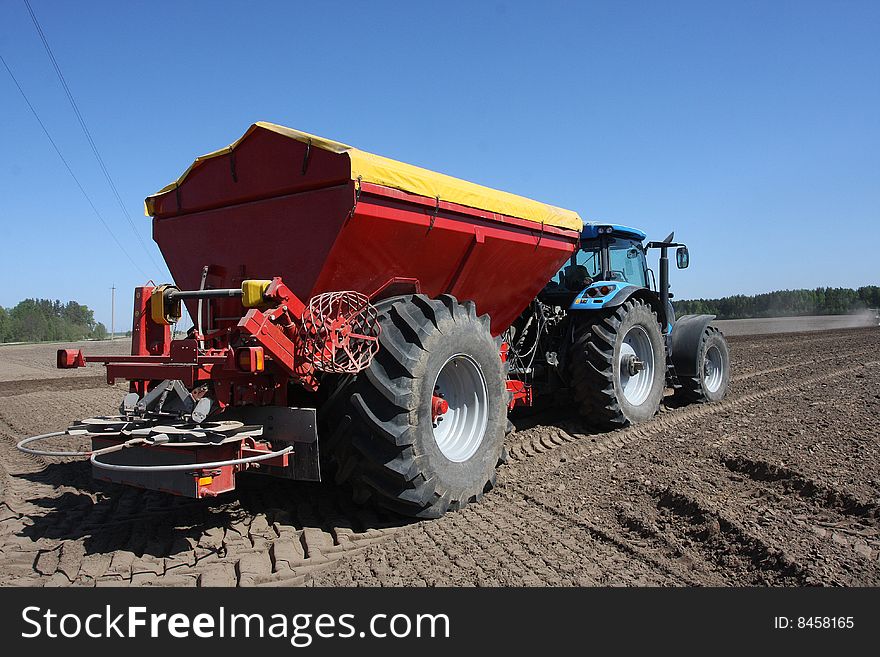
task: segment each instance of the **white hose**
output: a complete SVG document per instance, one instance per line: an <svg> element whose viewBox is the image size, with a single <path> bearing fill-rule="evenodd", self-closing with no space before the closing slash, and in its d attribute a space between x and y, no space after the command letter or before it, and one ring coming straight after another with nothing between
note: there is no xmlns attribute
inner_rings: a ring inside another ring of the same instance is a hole
<svg viewBox="0 0 880 657"><path fill-rule="evenodd" d="M168 465L155 465L149 466L113 464L104 463L97 460L98 453L93 453L90 458L90 462L96 467L113 471L136 472L155 472L182 471L217 468L266 460L280 456L294 450L292 445L277 451L254 456L215 462Z"/></svg>
<svg viewBox="0 0 880 657"><path fill-rule="evenodd" d="M158 472L196 470L207 468L216 468L262 461L283 455L294 450L292 445L276 451L249 457L212 462L166 465L130 465L103 463L96 458L102 454L117 451L137 445L150 445L149 441L140 438L97 450L79 451L57 451L39 450L26 447L32 443L41 440L69 434L64 431L58 431L26 438L18 442L16 446L22 452L34 455L56 457L88 457L93 466L103 469L115 471L138 472ZM206 443L157 443L165 447L183 447L204 446Z"/></svg>
<svg viewBox="0 0 880 657"><path fill-rule="evenodd" d="M93 450L83 451L54 451L39 450L26 447L29 444L36 441L64 435L68 435L66 431L59 431L35 436L24 439L17 443L16 448L25 453L41 456L70 457L82 457L91 456Z"/></svg>
<svg viewBox="0 0 880 657"><path fill-rule="evenodd" d="M38 450L26 447L29 444L41 440L64 435L93 436L100 437L100 434L90 434L86 433L78 434L70 434L64 431L54 432L30 437L18 442L16 448L25 453L42 456L59 457L88 457L105 453L113 452L143 444L150 444L149 440L142 438L133 438L118 444L94 450L80 451L58 451ZM182 445L182 443L178 443L174 446Z"/></svg>

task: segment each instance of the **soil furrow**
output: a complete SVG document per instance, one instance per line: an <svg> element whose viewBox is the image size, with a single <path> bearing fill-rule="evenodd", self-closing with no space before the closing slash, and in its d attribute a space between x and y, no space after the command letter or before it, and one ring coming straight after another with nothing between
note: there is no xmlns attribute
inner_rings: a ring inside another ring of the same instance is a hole
<svg viewBox="0 0 880 657"><path fill-rule="evenodd" d="M13 449L17 439L63 426L78 416L112 413L121 392L93 376L0 383L0 556L8 566L1 583L39 585L412 585L880 585L880 399L880 331L867 329L731 339L735 371L730 398L719 404L664 409L651 423L603 434L589 433L573 415L557 410L515 420L520 429L507 438L510 463L499 471L498 486L482 502L435 521L414 522L350 503L347 491L328 485L301 484L260 477L242 477L237 493L204 503L93 482L87 464L25 456Z"/></svg>

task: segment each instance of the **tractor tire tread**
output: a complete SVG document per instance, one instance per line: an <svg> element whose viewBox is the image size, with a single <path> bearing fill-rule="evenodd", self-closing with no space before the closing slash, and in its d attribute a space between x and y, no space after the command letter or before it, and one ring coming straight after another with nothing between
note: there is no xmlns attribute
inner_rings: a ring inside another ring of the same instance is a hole
<svg viewBox="0 0 880 657"><path fill-rule="evenodd" d="M328 431L334 443L329 457L337 482L351 487L355 501L359 503L370 501L386 509L408 516L435 518L481 498L495 483L494 470L486 480L453 492L442 487L426 466L425 456L419 456L414 449L419 429L414 409L417 404L412 387L427 352L426 344L433 334L442 334L454 324L472 322L488 333L490 323L487 315L478 316L473 302L459 302L451 295L441 295L435 299L417 294L398 297L378 304L381 325L380 348L371 365L347 384L351 389L336 396L341 400L328 414ZM500 337L494 342L500 349Z"/></svg>
<svg viewBox="0 0 880 657"><path fill-rule="evenodd" d="M630 424L616 398L613 363L616 338L620 327L626 315L638 307L643 307L653 314L656 320L656 314L648 305L637 299L630 299L617 308L611 309L591 322L584 322L575 334L572 346L572 356L568 360L568 372L574 398L578 406L578 411L586 423L594 428L605 430L618 428Z"/></svg>

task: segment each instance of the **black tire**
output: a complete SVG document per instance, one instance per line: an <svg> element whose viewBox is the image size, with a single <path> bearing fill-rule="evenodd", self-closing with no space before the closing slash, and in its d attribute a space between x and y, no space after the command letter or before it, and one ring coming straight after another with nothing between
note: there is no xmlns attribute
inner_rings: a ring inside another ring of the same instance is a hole
<svg viewBox="0 0 880 657"><path fill-rule="evenodd" d="M666 353L657 315L650 306L638 299L629 299L619 307L598 316L591 314L588 322L574 314L572 319L578 322L574 327L574 337L568 361L569 376L578 410L588 424L600 429L611 429L650 420L657 412L665 390ZM654 362L653 375L647 395L641 403L634 405L627 400L621 385L621 363L620 352L625 336L635 326L640 326L649 339Z"/></svg>
<svg viewBox="0 0 880 657"><path fill-rule="evenodd" d="M726 340L720 330L713 326L707 326L700 341L697 361L699 368L699 374L694 377L680 377L681 388L676 391L676 398L685 403L703 403L720 401L726 394L729 386L730 374L729 349ZM716 349L717 357L720 357L722 368L720 382L707 379L706 362L711 349Z"/></svg>
<svg viewBox="0 0 880 657"><path fill-rule="evenodd" d="M347 389L340 390L326 420L331 435L328 444L338 483L351 485L355 502L364 503L371 500L380 506L408 516L434 519L479 499L494 486L496 468L502 458L508 396L504 366L499 356L500 341L491 335L488 315L477 316L473 302L460 303L452 296L442 295L435 301L423 295L408 295L380 304L380 349L369 367L345 384ZM452 357L465 358L471 371L479 371L485 386L486 423L481 442L465 460L453 461L445 456L434 437L431 404L438 375Z"/></svg>

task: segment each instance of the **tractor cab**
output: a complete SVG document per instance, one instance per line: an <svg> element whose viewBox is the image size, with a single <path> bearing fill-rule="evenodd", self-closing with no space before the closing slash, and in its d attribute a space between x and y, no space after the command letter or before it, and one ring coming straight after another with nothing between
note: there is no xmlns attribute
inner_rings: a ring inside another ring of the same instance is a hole
<svg viewBox="0 0 880 657"><path fill-rule="evenodd" d="M586 223L581 234L580 247L544 291L544 297L573 310L596 307L600 307L620 290L626 288L648 288L649 272L653 281L653 275L647 265L646 248L642 245L647 236L643 231L617 224L600 224L592 222Z"/></svg>
<svg viewBox="0 0 880 657"><path fill-rule="evenodd" d="M642 287L647 287L648 270L645 249L642 243L647 235L641 230L619 225L603 225L588 222L581 233L580 250L574 255L566 269L582 267L588 271L593 284L602 282L625 283Z"/></svg>
<svg viewBox="0 0 880 657"><path fill-rule="evenodd" d="M666 334L671 331L675 320L668 272L668 248L677 247L676 264L681 270L689 265L689 255L686 245L673 242L674 233L661 241L644 242L647 236L643 230L621 225L587 222L581 233L580 247L570 259L568 264L559 271L556 278L545 290L543 299L567 307L569 311L602 310L618 306L633 296L640 297L654 308ZM660 249L659 276L648 266L647 253L652 248Z"/></svg>

